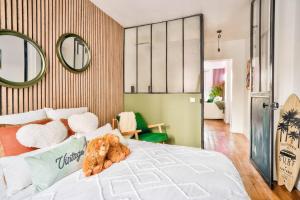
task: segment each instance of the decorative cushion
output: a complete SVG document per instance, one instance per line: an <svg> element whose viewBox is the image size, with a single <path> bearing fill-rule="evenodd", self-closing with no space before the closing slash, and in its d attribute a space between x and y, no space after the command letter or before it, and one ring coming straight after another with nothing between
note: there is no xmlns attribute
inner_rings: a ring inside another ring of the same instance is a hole
<svg viewBox="0 0 300 200"><path fill-rule="evenodd" d="M26 147L22 145L17 141L16 136L17 131L24 125L10 125L12 126L0 127L0 144L4 155L1 156L12 156L21 154L27 152L35 150L35 148L32 148ZM29 124L45 124L51 121L50 119L42 119L44 120L39 120L28 123Z"/></svg>
<svg viewBox="0 0 300 200"><path fill-rule="evenodd" d="M111 133L112 132L112 128L111 124L107 123L107 124L99 128L94 131L87 133L77 133L78 136L85 136L88 141L89 141L97 137L102 136L108 133Z"/></svg>
<svg viewBox="0 0 300 200"><path fill-rule="evenodd" d="M40 109L40 110L33 111L22 113L17 114L5 115L0 116L0 124L23 124L38 120L44 119L47 118L46 112L44 109Z"/></svg>
<svg viewBox="0 0 300 200"><path fill-rule="evenodd" d="M69 137L75 134L75 133L70 127L68 123L68 120L66 119L60 119L60 121L64 124L68 131L68 135Z"/></svg>
<svg viewBox="0 0 300 200"><path fill-rule="evenodd" d="M59 180L72 173L80 169L82 164L85 149L86 145L86 141L85 137L75 138L77 137L71 137L68 141L59 146L42 153L30 157L26 157L25 160L28 164L30 168L32 177L32 182L35 187L36 191L41 191L49 187Z"/></svg>
<svg viewBox="0 0 300 200"><path fill-rule="evenodd" d="M85 113L89 110L88 109L87 107L82 107L78 108L75 108L59 109L45 108L46 113L48 118L55 120L60 119L67 119L71 116L76 114L80 114Z"/></svg>
<svg viewBox="0 0 300 200"><path fill-rule="evenodd" d="M86 133L94 131L98 128L98 122L99 124L98 118L95 114L88 112L81 114L75 114L69 117L68 119L68 123L70 127L74 132L79 133Z"/></svg>
<svg viewBox="0 0 300 200"><path fill-rule="evenodd" d="M3 169L2 169L0 165L0 199L5 199L7 187L6 188L6 183L4 179Z"/></svg>
<svg viewBox="0 0 300 200"><path fill-rule="evenodd" d="M26 163L23 158L24 157L18 156L11 156L9 157L5 157L0 159L0 165L3 170L3 174L5 179L6 187L6 192L8 196L12 195L17 192L30 185L31 183L31 178L29 169Z"/></svg>
<svg viewBox="0 0 300 200"><path fill-rule="evenodd" d="M67 129L63 123L59 120L55 120L43 125L39 124L29 124L22 127L17 131L16 137L19 143L26 147L45 148L61 142L67 137Z"/></svg>
<svg viewBox="0 0 300 200"><path fill-rule="evenodd" d="M12 195L25 188L32 184L31 173L30 168L24 158L45 152L52 149L62 145L70 140L68 139L63 142L50 147L44 148L18 155L19 156L11 156L0 158L0 172L2 168L2 171L6 184L6 192L8 196Z"/></svg>
<svg viewBox="0 0 300 200"><path fill-rule="evenodd" d="M118 136L120 140L120 144L121 143L124 145L128 146L128 142L126 138L122 135L119 129L115 129L110 133L117 136Z"/></svg>

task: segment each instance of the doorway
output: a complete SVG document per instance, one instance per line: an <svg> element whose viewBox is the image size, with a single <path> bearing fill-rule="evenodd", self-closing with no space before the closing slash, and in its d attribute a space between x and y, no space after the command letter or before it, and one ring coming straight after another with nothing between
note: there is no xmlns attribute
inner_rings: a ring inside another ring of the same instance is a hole
<svg viewBox="0 0 300 200"><path fill-rule="evenodd" d="M231 113L232 83L232 59L224 59L220 60L208 60L204 61L204 120L223 120L225 124L231 124Z"/></svg>
<svg viewBox="0 0 300 200"><path fill-rule="evenodd" d="M223 137L225 132L229 132L230 128L231 120L231 115L232 81L232 59L224 59L220 60L206 60L204 63L204 148L206 149L217 150L214 148L222 148L223 144L217 145L216 144L219 137Z"/></svg>

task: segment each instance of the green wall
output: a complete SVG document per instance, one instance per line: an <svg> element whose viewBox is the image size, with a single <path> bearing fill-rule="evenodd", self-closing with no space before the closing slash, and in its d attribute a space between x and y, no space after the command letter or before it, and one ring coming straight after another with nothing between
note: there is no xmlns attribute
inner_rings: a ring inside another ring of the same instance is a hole
<svg viewBox="0 0 300 200"><path fill-rule="evenodd" d="M173 144L189 146L200 147L201 141L201 113L200 94L124 94L124 105L125 111L129 111L140 112L144 117L149 124L164 122L167 126L166 127L170 140L168 143ZM190 101L191 97L196 99L196 102L192 103Z"/></svg>

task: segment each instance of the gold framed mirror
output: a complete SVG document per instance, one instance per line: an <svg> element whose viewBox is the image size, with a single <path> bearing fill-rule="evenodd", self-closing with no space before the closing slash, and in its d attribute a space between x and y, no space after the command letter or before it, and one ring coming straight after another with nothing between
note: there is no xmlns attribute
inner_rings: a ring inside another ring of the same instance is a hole
<svg viewBox="0 0 300 200"><path fill-rule="evenodd" d="M91 57L90 50L87 44L83 38L75 34L71 33L67 33L60 36L60 37L57 42L56 47L56 53L60 61L66 69L70 70L69 71L77 73L85 71L89 66L90 65Z"/></svg>
<svg viewBox="0 0 300 200"><path fill-rule="evenodd" d="M45 75L46 69L46 60L45 55L43 51L39 45L27 36L20 33L10 30L0 30L0 85L8 87L19 88L28 87L38 82Z"/></svg>

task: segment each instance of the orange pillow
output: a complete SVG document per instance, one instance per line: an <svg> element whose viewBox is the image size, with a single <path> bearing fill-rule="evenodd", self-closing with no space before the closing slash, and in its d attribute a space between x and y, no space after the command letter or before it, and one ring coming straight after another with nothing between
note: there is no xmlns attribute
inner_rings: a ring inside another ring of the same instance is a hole
<svg viewBox="0 0 300 200"><path fill-rule="evenodd" d="M32 148L26 147L22 145L17 141L16 136L17 131L23 126L29 124L45 124L53 120L49 119L42 119L44 120L39 120L31 122L26 124L20 125L9 125L2 127L0 127L0 143L2 146L3 156L13 156L32 151L36 149L37 148Z"/></svg>
<svg viewBox="0 0 300 200"><path fill-rule="evenodd" d="M75 133L70 127L68 124L68 120L66 119L60 119L63 124L64 124L68 131L68 137L69 137L75 134Z"/></svg>

